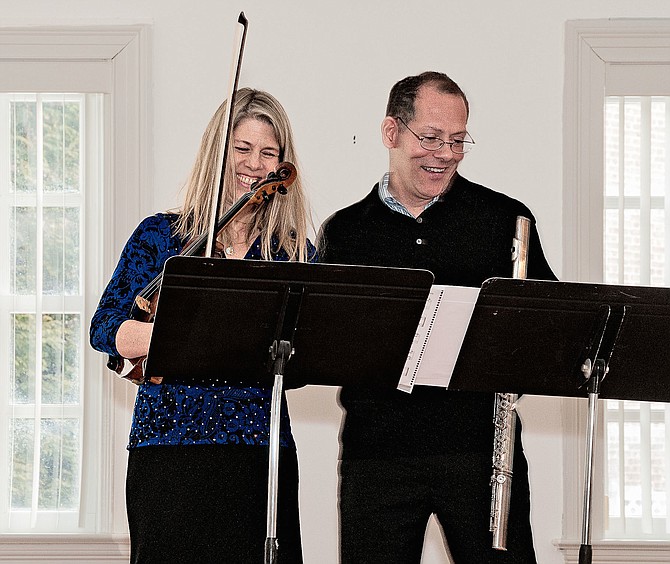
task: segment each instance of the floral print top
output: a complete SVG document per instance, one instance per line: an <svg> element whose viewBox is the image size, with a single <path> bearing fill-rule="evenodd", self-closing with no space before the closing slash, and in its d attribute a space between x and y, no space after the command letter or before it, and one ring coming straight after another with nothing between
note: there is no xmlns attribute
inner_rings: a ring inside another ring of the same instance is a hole
<svg viewBox="0 0 670 564"><path fill-rule="evenodd" d="M174 383L156 384L145 382L139 386L134 409L128 448L158 445L225 444L252 445L269 445L271 387L244 387L239 384L225 385L225 375L221 375L223 385L190 385ZM91 320L90 341L94 349L112 356L119 356L115 344L116 334L121 324L130 318L135 296L160 273L167 258L180 254L185 242L173 232L177 214L156 214L143 220L126 243L116 268L101 298L97 309ZM280 445L295 448L290 426L285 396L282 401ZM261 260L260 237L250 248L245 259ZM286 261L289 257L282 248L273 253L273 260ZM315 262L317 257L315 247L308 241L308 255L310 262ZM277 248L277 241L273 240L273 249Z"/></svg>

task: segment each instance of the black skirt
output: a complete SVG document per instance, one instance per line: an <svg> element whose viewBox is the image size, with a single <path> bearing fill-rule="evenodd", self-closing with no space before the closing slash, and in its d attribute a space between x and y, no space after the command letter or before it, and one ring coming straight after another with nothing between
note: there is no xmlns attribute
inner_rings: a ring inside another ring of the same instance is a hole
<svg viewBox="0 0 670 564"><path fill-rule="evenodd" d="M191 562L202 564L213 563L260 563L264 561L267 515L268 447L240 445L191 445L187 446L150 446L130 449L126 487L126 498L131 544L131 564L163 564ZM280 448L278 514L277 518L278 560L280 564L302 563L298 505L298 470L296 450Z"/></svg>

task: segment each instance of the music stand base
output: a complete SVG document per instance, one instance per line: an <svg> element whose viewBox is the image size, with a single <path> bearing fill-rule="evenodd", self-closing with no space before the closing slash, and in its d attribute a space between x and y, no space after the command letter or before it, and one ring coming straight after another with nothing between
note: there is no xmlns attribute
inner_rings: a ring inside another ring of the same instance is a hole
<svg viewBox="0 0 670 564"><path fill-rule="evenodd" d="M592 546L587 544L581 544L579 552L579 564L591 564L592 560Z"/></svg>

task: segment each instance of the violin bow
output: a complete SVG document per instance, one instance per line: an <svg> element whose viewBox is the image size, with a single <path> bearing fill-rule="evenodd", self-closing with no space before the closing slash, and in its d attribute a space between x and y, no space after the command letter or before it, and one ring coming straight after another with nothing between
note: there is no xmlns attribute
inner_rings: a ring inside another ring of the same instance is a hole
<svg viewBox="0 0 670 564"><path fill-rule="evenodd" d="M210 217L207 243L205 251L205 257L210 258L215 252L216 226L220 208L224 183L225 170L228 154L229 139L232 125L231 118L241 69L241 65L248 25L248 21L242 11L239 16L234 48L233 64L231 68L231 75L227 105L224 117L224 124L223 133L220 140L219 159L215 181L215 189L212 194L212 200L210 204Z"/></svg>

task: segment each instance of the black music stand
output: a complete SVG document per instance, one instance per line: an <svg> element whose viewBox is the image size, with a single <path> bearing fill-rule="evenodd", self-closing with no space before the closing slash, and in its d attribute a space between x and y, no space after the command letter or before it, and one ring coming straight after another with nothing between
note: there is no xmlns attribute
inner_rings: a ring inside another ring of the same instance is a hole
<svg viewBox="0 0 670 564"><path fill-rule="evenodd" d="M280 408L284 375L290 388L308 384L340 386L344 385L394 389L398 378L384 379L384 375L401 373L433 281L433 274L425 270L184 257L173 257L166 262L145 372L146 378L163 377L163 382L202 383L215 384L220 381L270 385L274 376L271 406L270 451L268 478L268 512L265 564L277 562L278 546L276 531Z"/></svg>
<svg viewBox="0 0 670 564"><path fill-rule="evenodd" d="M670 342L670 288L660 288L510 279L490 279L482 285L448 389L589 398L585 463L583 521L579 564L591 564L590 516L593 449L598 398L670 402L670 386L667 378L660 377L659 367L667 373L670 363L670 347L657 345Z"/></svg>

